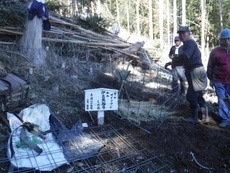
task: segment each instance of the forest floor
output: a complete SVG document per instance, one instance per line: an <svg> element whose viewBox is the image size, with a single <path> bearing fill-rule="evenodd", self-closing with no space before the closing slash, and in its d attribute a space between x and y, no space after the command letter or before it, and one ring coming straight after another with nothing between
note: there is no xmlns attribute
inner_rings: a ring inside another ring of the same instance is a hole
<svg viewBox="0 0 230 173"><path fill-rule="evenodd" d="M229 141L230 133L230 127L223 129L218 127L218 121L215 115L211 115L211 120L209 124L204 124L200 123L194 124L184 122L180 119L189 115L188 107L178 107L182 111L180 116L175 115L163 121L154 121L150 123L149 132L151 133L147 133L141 129L123 122L116 118L108 117L108 122L112 122L114 125L118 124L123 127L128 129L131 134L138 140L147 148L155 153L155 155L165 161L172 163L172 167L174 171L178 173L183 172L210 172L214 173L221 172L226 173L230 171L230 139Z"/></svg>
<svg viewBox="0 0 230 173"><path fill-rule="evenodd" d="M210 110L210 121L208 124L198 123L186 123L181 119L190 115L188 104L186 102L177 106L178 113L163 120L156 120L149 122L143 122L138 126L126 120L108 114L105 118L105 123L113 125L114 127L126 129L136 140L140 142L143 147L154 153L154 155L170 165L171 169L170 172L182 173L187 172L192 173L196 173L200 172L205 173L218 173L220 172L225 173L230 172L230 126L226 128L220 128L218 125L220 121L217 115ZM92 125L94 125L91 120L86 118L85 121ZM216 105L210 105L210 107L216 107Z"/></svg>

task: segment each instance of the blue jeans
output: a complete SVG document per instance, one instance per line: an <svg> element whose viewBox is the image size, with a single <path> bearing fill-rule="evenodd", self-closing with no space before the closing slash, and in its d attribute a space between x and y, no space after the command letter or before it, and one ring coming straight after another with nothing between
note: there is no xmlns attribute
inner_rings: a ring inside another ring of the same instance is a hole
<svg viewBox="0 0 230 173"><path fill-rule="evenodd" d="M225 84L217 82L212 83L214 84L217 97L218 97L218 111L219 115L222 119L222 122L226 123L230 123L230 116L229 111L230 111L228 107L224 101L224 98L225 100L227 94L230 94L230 84Z"/></svg>
<svg viewBox="0 0 230 173"><path fill-rule="evenodd" d="M204 98L203 97L203 92L201 91L195 91L193 87L191 76L190 72L188 71L185 72L185 73L187 80L188 84L188 88L186 96L187 101L190 103L190 108L193 109L198 109L200 105L200 107L206 107L207 105L207 104Z"/></svg>

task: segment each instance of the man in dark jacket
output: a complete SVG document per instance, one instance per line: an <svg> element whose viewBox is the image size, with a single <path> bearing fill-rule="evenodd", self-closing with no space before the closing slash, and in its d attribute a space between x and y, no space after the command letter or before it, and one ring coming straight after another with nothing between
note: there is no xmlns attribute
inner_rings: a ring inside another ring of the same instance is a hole
<svg viewBox="0 0 230 173"><path fill-rule="evenodd" d="M171 63L172 69L172 89L173 93L178 93L179 89L178 79L180 82L180 94L184 95L185 93L185 83L186 79L185 79L183 63L180 62L182 61L177 61L179 60L175 57L179 57L180 54L182 54L182 44L178 35L174 39L175 45L172 46L169 52L169 58L172 59L172 65Z"/></svg>
<svg viewBox="0 0 230 173"><path fill-rule="evenodd" d="M192 75L195 70L198 77L203 76L207 79L206 77L206 73L203 66L201 57L201 53L196 42L192 39L190 37L190 31L188 27L186 26L181 26L178 31L179 36L181 40L183 43L183 51L181 55L179 57L180 61L182 58L185 70L185 74L188 84L188 89L187 91L186 98L190 105L191 112L191 116L187 118L182 119L187 122L198 122L198 115L199 105L201 109L203 114L202 116L202 120L204 123L208 123L209 121L207 104L204 98L203 97L203 88L201 89L197 88L197 87L194 83L194 76Z"/></svg>
<svg viewBox="0 0 230 173"><path fill-rule="evenodd" d="M218 97L218 111L220 118L221 116L222 122L218 125L223 128L224 128L229 125L230 125L230 109L226 104L224 100L229 97L230 93L230 29L223 29L220 34L220 46L213 49L210 53L207 69L207 75L210 81L210 83L214 85L217 97Z"/></svg>

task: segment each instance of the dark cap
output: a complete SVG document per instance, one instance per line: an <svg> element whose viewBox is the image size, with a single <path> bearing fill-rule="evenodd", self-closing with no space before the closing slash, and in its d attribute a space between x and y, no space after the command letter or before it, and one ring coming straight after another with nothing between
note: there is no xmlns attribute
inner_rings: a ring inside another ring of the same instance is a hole
<svg viewBox="0 0 230 173"><path fill-rule="evenodd" d="M174 41L180 41L180 40L179 36L175 36Z"/></svg>
<svg viewBox="0 0 230 173"><path fill-rule="evenodd" d="M187 27L189 26L180 26L179 31L178 29L177 33L182 32L190 32L189 28Z"/></svg>

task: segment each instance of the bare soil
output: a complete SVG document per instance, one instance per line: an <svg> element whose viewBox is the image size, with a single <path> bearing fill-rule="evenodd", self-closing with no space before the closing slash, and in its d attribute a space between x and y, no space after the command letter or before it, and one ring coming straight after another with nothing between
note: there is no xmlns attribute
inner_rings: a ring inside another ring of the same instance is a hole
<svg viewBox="0 0 230 173"><path fill-rule="evenodd" d="M157 157L164 161L171 163L174 171L179 173L182 172L210 172L214 173L221 172L226 173L230 171L230 128L223 129L218 127L218 119L215 114L211 114L211 120L209 124L205 125L201 123L193 124L183 122L180 118L188 116L189 112L188 108L184 107L180 107L182 116L178 115L173 116L163 121L155 121L147 124L143 123L141 126L149 131L150 133L146 132L140 128L127 123L127 122L118 118L114 118L113 116L107 116L107 122L114 125L118 125L127 129L133 135L135 139L139 140L143 146L154 152Z"/></svg>
<svg viewBox="0 0 230 173"><path fill-rule="evenodd" d="M142 122L139 126L111 113L106 114L104 123L113 125L114 127L123 128L129 131L135 139L141 143L145 148L154 153L156 157L167 163L171 166L173 172L181 173L184 172L195 173L199 172L216 173L220 172L225 173L230 172L230 127L222 128L218 127L220 120L216 114L217 106L218 105L209 103L210 111L210 123L206 124L200 123L187 123L182 121L182 118L189 116L190 112L187 102L182 102L176 109L180 111L176 114L162 120L157 120L149 122ZM83 121L87 122L91 126L97 125L97 120L95 114L91 117L87 114L83 116Z"/></svg>

